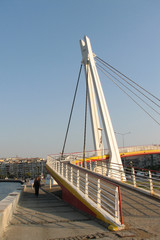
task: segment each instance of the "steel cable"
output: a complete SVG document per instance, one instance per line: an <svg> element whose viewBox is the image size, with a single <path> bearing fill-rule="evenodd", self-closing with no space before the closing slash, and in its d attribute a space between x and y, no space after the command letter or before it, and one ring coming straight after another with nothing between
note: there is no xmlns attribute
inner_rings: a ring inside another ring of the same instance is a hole
<svg viewBox="0 0 160 240"><path fill-rule="evenodd" d="M65 136L64 145L63 143L62 154L61 152L62 156L63 157L65 146L67 138L70 125L72 114L74 106L75 101L78 88L80 77L82 68L82 64L81 64L78 76L78 78L75 91L73 100L70 114L67 128Z"/></svg>
<svg viewBox="0 0 160 240"><path fill-rule="evenodd" d="M112 77L116 80L123 86L127 89L138 98L150 108L159 115L160 115L160 113L156 110L150 105L140 97L134 92L124 84L117 78L114 76L108 71L101 66L97 63L97 65L96 63L97 67L101 68L106 72Z"/></svg>
<svg viewBox="0 0 160 240"><path fill-rule="evenodd" d="M115 83L117 87L121 89L128 97L132 99L132 101L134 101L146 114L160 126L160 123L149 113L147 112L149 111L147 111L134 99L123 89L107 74L103 71L105 70L102 70L98 65L98 69L100 69L109 79Z"/></svg>
<svg viewBox="0 0 160 240"><path fill-rule="evenodd" d="M159 105L146 95L140 91L140 90L135 87L130 83L126 80L127 79L134 84L147 93L158 101L160 101L160 99L155 96L151 93L142 87L131 79L129 78L118 70L109 64L107 63L103 60L97 56L96 55L96 59L99 61L104 65L110 70L113 72L123 80L126 82L140 93L153 103L159 107L160 107L160 105ZM123 77L127 78L125 79L123 78L119 75L120 73Z"/></svg>

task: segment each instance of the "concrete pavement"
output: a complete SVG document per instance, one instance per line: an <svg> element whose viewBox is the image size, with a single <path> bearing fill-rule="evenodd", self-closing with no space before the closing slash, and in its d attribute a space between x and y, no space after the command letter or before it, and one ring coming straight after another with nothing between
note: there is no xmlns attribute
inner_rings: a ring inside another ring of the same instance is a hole
<svg viewBox="0 0 160 240"><path fill-rule="evenodd" d="M3 240L31 240L35 239L42 240L72 237L101 232L108 232L107 228L101 225L85 214L83 214L73 208L62 200L58 198L54 195L50 193L50 194L40 190L40 194L38 198L34 195L34 189L27 187L22 195L21 199L18 205L8 228L4 235Z"/></svg>
<svg viewBox="0 0 160 240"><path fill-rule="evenodd" d="M138 240L147 239L159 239L159 229L158 234L154 230L150 232L150 228L146 230L144 225L142 221L144 216L146 219L145 224L147 224L147 219L149 219L149 212L142 216L138 216L139 221L135 219L138 211L140 215L141 211L140 209L139 211L135 205L133 210L130 208L138 201L134 199L132 203L129 203L129 198L133 199L133 192L122 193L122 198L125 204L123 205L124 219L126 225L126 229L122 231L116 232L110 232L107 228L107 226L102 224L88 215L78 211L66 203L55 195L51 193L40 190L40 194L38 198L35 198L34 191L31 187L27 187L23 193L19 203L16 209L8 227L3 237L3 240L63 240L81 240L91 239L112 240L123 239L128 240L134 239ZM159 225L159 220L158 213L159 205L156 205L156 209L152 211L158 214L156 216ZM50 191L56 191L56 187ZM142 205L145 203L143 201ZM153 221L153 218L150 220ZM137 212L135 212L136 208ZM131 213L129 213L131 209Z"/></svg>
<svg viewBox="0 0 160 240"><path fill-rule="evenodd" d="M140 231L146 233L146 238L149 239L153 237L153 239L160 239L160 200L152 197L150 197L130 189L121 186L121 187L122 209L124 221L126 228L131 229L136 229L137 231L142 230Z"/></svg>

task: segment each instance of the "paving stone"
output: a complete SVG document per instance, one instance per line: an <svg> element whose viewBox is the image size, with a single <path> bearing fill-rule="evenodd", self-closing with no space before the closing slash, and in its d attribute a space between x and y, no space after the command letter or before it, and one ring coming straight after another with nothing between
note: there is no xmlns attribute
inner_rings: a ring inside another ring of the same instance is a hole
<svg viewBox="0 0 160 240"><path fill-rule="evenodd" d="M116 235L122 238L131 237L135 237L135 233L128 231L121 231L117 233L116 234Z"/></svg>
<svg viewBox="0 0 160 240"><path fill-rule="evenodd" d="M86 214L84 214L71 207L71 206L60 199L57 199L55 195L51 196L45 192L41 190L38 198L36 198L34 194L34 190L30 188L26 188L25 192L23 194L18 206L17 207L9 226L8 227L6 232L5 232L3 240L33 240L37 239L39 240L64 239L68 239L77 240L76 236L84 236L89 235L95 233L99 231L108 231L107 229L92 218Z"/></svg>

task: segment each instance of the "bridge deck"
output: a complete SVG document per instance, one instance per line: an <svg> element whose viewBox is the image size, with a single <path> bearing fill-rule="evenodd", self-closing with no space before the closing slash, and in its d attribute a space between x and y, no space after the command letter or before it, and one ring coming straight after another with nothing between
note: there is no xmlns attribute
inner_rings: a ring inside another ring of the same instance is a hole
<svg viewBox="0 0 160 240"><path fill-rule="evenodd" d="M91 235L100 232L109 232L106 227L101 225L96 221L94 221L91 217L76 210L62 200L57 198L55 195L47 193L41 190L38 199L34 194L34 189L27 187L22 195L21 199L17 208L10 223L4 236L4 240L31 240L35 239L42 240L47 240L79 236L84 236L87 234Z"/></svg>
<svg viewBox="0 0 160 240"><path fill-rule="evenodd" d="M122 193L124 221L126 226L125 230L118 232L111 232L104 226L87 215L76 210L62 200L57 198L54 194L48 193L41 190L38 199L34 195L34 190L29 187L27 187L23 194L11 221L4 235L3 240L33 240L37 239L41 240L66 239L80 240L81 239L99 239L104 240L111 239L121 239L124 237L128 239L132 239L134 238L138 240L143 239L159 239L160 231L159 227L160 223L160 202L129 190L123 188Z"/></svg>
<svg viewBox="0 0 160 240"><path fill-rule="evenodd" d="M159 239L160 233L160 200L145 195L130 189L121 186L122 207L124 222L126 228L132 229L137 229L137 233L141 228L141 232L142 230L148 234L148 236L146 235L145 239ZM154 237L152 236L157 235Z"/></svg>

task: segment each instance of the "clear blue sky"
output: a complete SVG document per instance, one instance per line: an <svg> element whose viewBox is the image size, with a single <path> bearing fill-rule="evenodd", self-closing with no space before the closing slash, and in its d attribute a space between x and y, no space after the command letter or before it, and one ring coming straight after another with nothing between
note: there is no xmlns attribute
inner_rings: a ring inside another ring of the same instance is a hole
<svg viewBox="0 0 160 240"><path fill-rule="evenodd" d="M0 157L12 157L17 155L23 157L45 157L49 154L61 152L70 111L81 60L79 41L86 35L90 38L93 50L96 54L160 98L160 0L83 0L79 1L73 0L1 0L0 5L0 129ZM102 84L113 124L114 130L121 133L132 132L125 136L125 145L160 144L160 127L154 122L117 88L102 76ZM83 73L81 79L71 126L66 147L66 152L82 151L83 142L84 112L85 78ZM87 138L88 150L92 149L92 137L89 131ZM122 146L122 136L117 136L118 145Z"/></svg>

